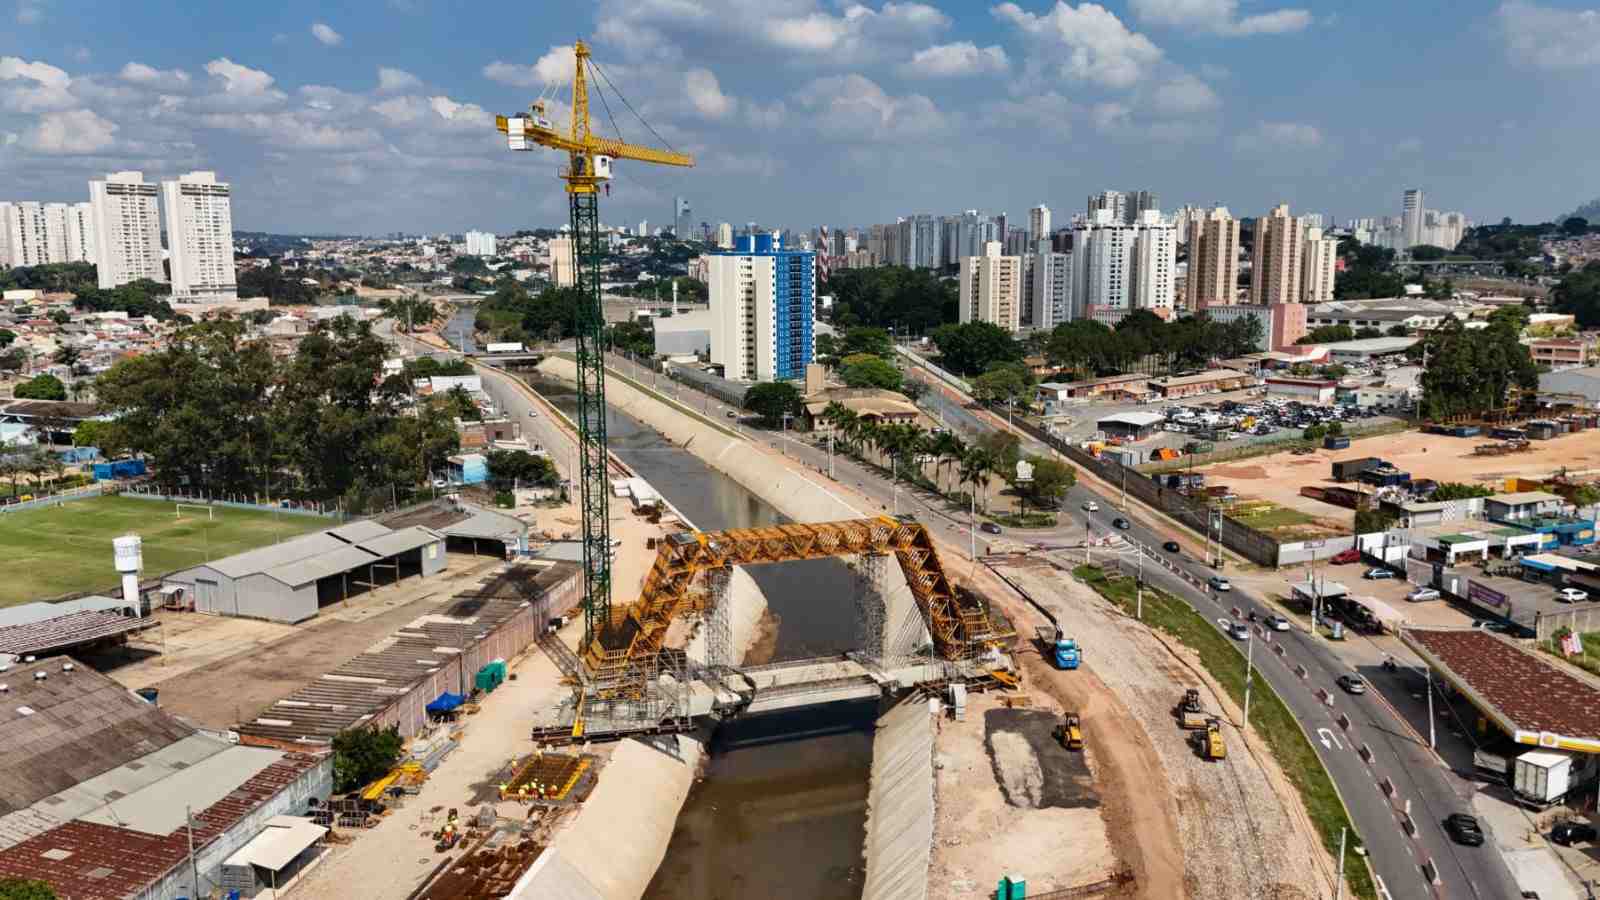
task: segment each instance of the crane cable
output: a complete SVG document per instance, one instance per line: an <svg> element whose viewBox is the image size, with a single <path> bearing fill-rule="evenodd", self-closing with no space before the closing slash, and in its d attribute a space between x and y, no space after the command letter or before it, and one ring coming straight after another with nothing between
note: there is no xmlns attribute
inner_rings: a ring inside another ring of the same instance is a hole
<svg viewBox="0 0 1600 900"><path fill-rule="evenodd" d="M664 146L669 150L677 152L673 145L658 133L632 106L626 98L614 85L601 67L590 58L589 64L601 77L611 89L616 94L627 109L634 114L649 132Z"/></svg>

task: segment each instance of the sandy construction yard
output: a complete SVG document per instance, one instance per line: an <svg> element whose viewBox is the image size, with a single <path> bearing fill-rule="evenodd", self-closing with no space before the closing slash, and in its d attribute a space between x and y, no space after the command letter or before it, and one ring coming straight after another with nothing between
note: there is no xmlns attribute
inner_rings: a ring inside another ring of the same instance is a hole
<svg viewBox="0 0 1600 900"><path fill-rule="evenodd" d="M1067 633L1077 637L1085 650L1084 667L1104 682L1133 717L1142 738L1156 752L1160 768L1135 789L1162 790L1172 797L1182 853L1185 894L1194 900L1306 900L1331 894L1333 868L1296 793L1266 749L1247 746L1234 723L1243 718L1221 689L1213 684L1187 649L1158 638L1149 629L1118 612L1089 589L1043 563L1006 564L1003 571L1040 602L1054 609ZM1228 755L1221 761L1204 761L1189 747L1189 734L1177 726L1172 710L1186 688L1199 688L1206 708L1223 716ZM1085 715L1085 729L1092 734L1097 716ZM1060 673L1070 678L1085 671Z"/></svg>
<svg viewBox="0 0 1600 900"><path fill-rule="evenodd" d="M1226 485L1243 499L1262 499L1321 518L1336 519L1348 525L1353 511L1299 495L1301 486L1329 486L1337 484L1332 477L1332 462L1372 456L1384 459L1416 478L1483 484L1499 488L1510 475L1538 479L1565 467L1574 473L1600 472L1600 430L1589 430L1531 443L1528 452L1498 456L1475 456L1472 451L1476 445L1495 442L1488 437L1462 438L1411 432L1354 440L1348 450L1320 450L1300 457L1288 452L1218 464L1195 471L1205 472L1207 485Z"/></svg>

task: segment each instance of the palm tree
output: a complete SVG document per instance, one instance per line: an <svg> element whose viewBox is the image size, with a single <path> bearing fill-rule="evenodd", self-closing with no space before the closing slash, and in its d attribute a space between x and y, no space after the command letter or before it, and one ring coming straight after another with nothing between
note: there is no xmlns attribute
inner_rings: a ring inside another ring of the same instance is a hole
<svg viewBox="0 0 1600 900"><path fill-rule="evenodd" d="M12 497L15 498L18 494L18 479L25 471L22 459L16 455L0 456L0 476L8 480L12 488Z"/></svg>
<svg viewBox="0 0 1600 900"><path fill-rule="evenodd" d="M946 469L953 464L959 464L967 451L966 445L961 438L952 432L947 431L934 436L933 451L938 458L937 468L939 472L942 491L947 489L944 478Z"/></svg>
<svg viewBox="0 0 1600 900"><path fill-rule="evenodd" d="M971 485L973 498L983 496L986 508L986 495L980 495L979 486L985 483L995 464L992 455L983 447L973 447L968 449L961 461L960 476L962 483Z"/></svg>

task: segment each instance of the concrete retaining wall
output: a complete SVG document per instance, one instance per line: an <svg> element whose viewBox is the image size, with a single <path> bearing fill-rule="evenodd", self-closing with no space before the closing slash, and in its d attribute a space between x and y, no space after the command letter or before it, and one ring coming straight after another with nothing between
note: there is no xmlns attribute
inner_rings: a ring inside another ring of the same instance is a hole
<svg viewBox="0 0 1600 900"><path fill-rule="evenodd" d="M702 744L684 736L667 736L664 750L631 739L619 743L602 771L596 788L573 820L522 877L508 896L514 900L637 900L643 895L663 860L679 814L704 756Z"/></svg>
<svg viewBox="0 0 1600 900"><path fill-rule="evenodd" d="M934 826L934 775L933 771L934 725L928 702L911 698L879 718L874 739L864 851L865 873L863 900L926 900Z"/></svg>
<svg viewBox="0 0 1600 900"><path fill-rule="evenodd" d="M831 521L883 514L883 510L858 507L832 491L820 475L815 478L796 472L743 439L735 437L680 408L667 398L642 391L622 378L616 377L607 380L607 404L646 424L774 506L782 515L799 522ZM920 614L898 566L889 566L886 578L886 621L898 624ZM545 374L568 381L576 379L576 364L564 358L548 358L538 367Z"/></svg>

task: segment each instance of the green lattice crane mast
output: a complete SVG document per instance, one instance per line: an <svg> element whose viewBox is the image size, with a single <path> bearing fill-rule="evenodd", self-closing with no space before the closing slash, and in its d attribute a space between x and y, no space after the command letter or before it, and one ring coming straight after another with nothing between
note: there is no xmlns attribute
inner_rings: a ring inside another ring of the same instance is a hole
<svg viewBox="0 0 1600 900"><path fill-rule="evenodd" d="M537 145L568 153L569 164L558 172L570 197L571 233L577 289L580 295L575 322L578 401L580 511L583 531L585 656L595 641L608 648L627 645L625 637L612 634L611 597L611 552L608 513L609 483L605 412L604 321L601 293L601 264L604 252L599 231L598 198L611 176L613 160L626 159L688 168L695 161L687 155L595 136L590 129L588 85L590 54L582 40L574 45L575 67L571 84L572 119L569 130L562 132L546 117L544 99L533 103L527 116L497 117L496 123L512 150L532 151Z"/></svg>

